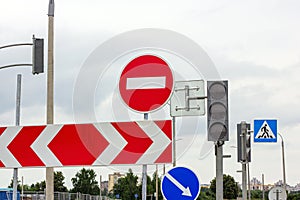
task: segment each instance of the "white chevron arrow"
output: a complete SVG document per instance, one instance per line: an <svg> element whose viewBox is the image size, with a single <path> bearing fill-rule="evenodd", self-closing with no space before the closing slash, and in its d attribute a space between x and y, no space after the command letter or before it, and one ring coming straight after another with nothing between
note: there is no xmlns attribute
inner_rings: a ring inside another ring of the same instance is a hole
<svg viewBox="0 0 300 200"><path fill-rule="evenodd" d="M186 188L180 183L172 176L168 173L167 172L165 176L178 188L182 191L182 194L183 196L187 196L191 197L192 195L189 188L190 187L186 187Z"/></svg>
<svg viewBox="0 0 300 200"><path fill-rule="evenodd" d="M110 144L109 145L101 154L93 164L94 165L109 165L116 157L122 150L125 146L126 146L127 142L121 135L112 125L111 123L97 123L93 125L97 128L97 129Z"/></svg>
<svg viewBox="0 0 300 200"><path fill-rule="evenodd" d="M147 150L139 159L136 164L155 163L155 162L158 158L164 151L167 148L171 141L170 140L163 131L159 128L155 122L151 121L139 121L141 122L137 122L137 123L144 132L150 137L153 142L152 144Z"/></svg>
<svg viewBox="0 0 300 200"><path fill-rule="evenodd" d="M5 131L1 134L0 139L0 159L6 167L7 166L16 168L21 167L20 163L17 160L8 149L7 147L12 141L16 136L22 128L23 127L17 126L13 127L7 127Z"/></svg>
<svg viewBox="0 0 300 200"><path fill-rule="evenodd" d="M39 136L33 143L31 146L31 147L38 156L43 162L46 166L63 166L53 153L48 147L47 145L50 143L60 130L63 126L64 125L49 125L47 126L46 126L42 133Z"/></svg>

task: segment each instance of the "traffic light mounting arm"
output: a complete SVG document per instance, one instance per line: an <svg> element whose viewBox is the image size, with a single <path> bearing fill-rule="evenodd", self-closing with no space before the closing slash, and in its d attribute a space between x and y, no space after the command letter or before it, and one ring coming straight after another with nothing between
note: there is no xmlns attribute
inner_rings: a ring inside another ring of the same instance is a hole
<svg viewBox="0 0 300 200"><path fill-rule="evenodd" d="M32 66L32 73L35 74L43 73L44 71L44 44L43 39L35 38L33 34L33 43L21 43L8 45L2 46L0 48L1 49L19 46L33 46L32 51L33 52L32 57L32 64L26 63L10 64L8 65L0 66L0 70L2 69L14 67L19 66Z"/></svg>

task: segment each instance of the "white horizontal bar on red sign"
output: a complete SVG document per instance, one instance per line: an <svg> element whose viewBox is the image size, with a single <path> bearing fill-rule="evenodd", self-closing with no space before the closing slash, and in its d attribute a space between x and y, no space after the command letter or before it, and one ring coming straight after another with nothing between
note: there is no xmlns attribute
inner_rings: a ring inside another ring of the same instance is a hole
<svg viewBox="0 0 300 200"><path fill-rule="evenodd" d="M135 89L162 89L166 87L166 78L165 76L162 76L158 77L143 77L127 78L126 89L130 90L130 89L134 90Z"/></svg>

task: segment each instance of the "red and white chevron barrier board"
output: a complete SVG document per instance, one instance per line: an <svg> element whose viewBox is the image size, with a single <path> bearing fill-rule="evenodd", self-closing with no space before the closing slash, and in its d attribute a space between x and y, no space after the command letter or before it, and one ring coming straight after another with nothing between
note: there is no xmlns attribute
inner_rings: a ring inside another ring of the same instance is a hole
<svg viewBox="0 0 300 200"><path fill-rule="evenodd" d="M0 167L5 168L38 167L82 166L104 166L116 164L145 164L168 163L172 163L172 124L170 119L163 121L146 121L85 124L52 125L42 126L32 126L0 127Z"/></svg>

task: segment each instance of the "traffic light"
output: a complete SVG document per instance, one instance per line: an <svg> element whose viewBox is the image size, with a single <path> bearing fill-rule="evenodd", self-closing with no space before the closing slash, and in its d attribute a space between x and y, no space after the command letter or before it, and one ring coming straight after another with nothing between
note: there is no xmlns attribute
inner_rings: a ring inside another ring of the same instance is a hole
<svg viewBox="0 0 300 200"><path fill-rule="evenodd" d="M238 162L251 162L251 136L249 131L250 129L250 124L247 124L246 122L242 122L239 124L237 124L237 136L238 158Z"/></svg>
<svg viewBox="0 0 300 200"><path fill-rule="evenodd" d="M251 162L251 136L249 131L247 131L245 138L245 143L246 151L245 149L246 154L246 158L247 162ZM249 125L249 129L247 126L247 130L250 130L250 123Z"/></svg>
<svg viewBox="0 0 300 200"><path fill-rule="evenodd" d="M207 121L208 137L208 141L227 141L229 140L229 136L228 117L228 81L207 81Z"/></svg>
<svg viewBox="0 0 300 200"><path fill-rule="evenodd" d="M43 39L35 38L33 36L33 45L32 62L32 74L36 74L43 73L44 71L44 41Z"/></svg>

